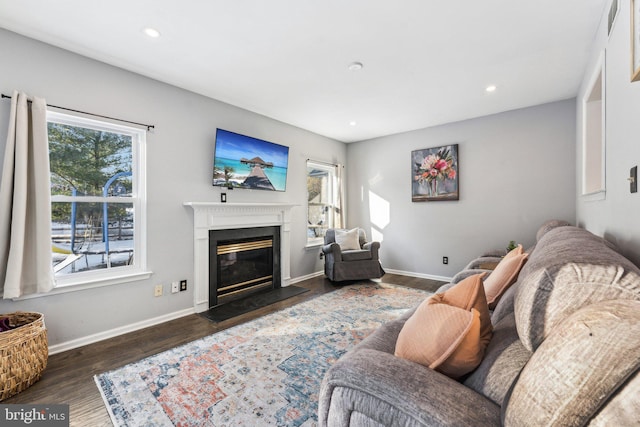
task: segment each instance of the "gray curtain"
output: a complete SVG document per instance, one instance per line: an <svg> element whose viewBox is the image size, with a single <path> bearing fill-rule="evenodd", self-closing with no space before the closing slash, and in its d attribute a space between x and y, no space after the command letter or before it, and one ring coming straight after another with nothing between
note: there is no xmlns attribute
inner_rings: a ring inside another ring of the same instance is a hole
<svg viewBox="0 0 640 427"><path fill-rule="evenodd" d="M14 91L11 100L11 107L0 189L0 290L4 299L15 298L25 295L48 292L53 289L54 283L51 254L50 170L49 166L47 124L46 118L47 108L45 100L36 97L29 101L26 93Z"/></svg>

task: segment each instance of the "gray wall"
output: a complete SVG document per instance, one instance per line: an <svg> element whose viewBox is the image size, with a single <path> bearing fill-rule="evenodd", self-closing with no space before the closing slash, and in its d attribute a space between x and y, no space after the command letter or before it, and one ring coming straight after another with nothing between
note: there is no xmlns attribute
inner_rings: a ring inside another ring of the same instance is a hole
<svg viewBox="0 0 640 427"><path fill-rule="evenodd" d="M596 64L602 52L606 49L606 102L606 199L597 201L587 201L581 195L580 185L576 188L577 212L577 219L580 225L595 233L617 244L623 254L632 260L635 264L640 265L640 226L638 222L638 215L640 211L640 193L630 194L628 179L630 168L640 164L640 82L630 82L630 0L620 0L619 11L611 35L607 38L607 29L606 14L604 15L592 53L592 61L587 71L578 98L578 118L576 150L577 173L576 182L581 183L582 135L582 98L587 89L589 79L595 71Z"/></svg>
<svg viewBox="0 0 640 427"><path fill-rule="evenodd" d="M558 102L410 132L348 145L348 223L350 227L364 226L369 234L383 238L381 253L383 266L389 269L429 276L451 277L473 258L488 250L505 248L511 239L528 246L533 244L538 227L546 220L552 218L575 221L575 100L566 100ZM459 144L460 201L411 202L411 151L455 143ZM449 265L443 265L442 256L449 256Z"/></svg>
<svg viewBox="0 0 640 427"><path fill-rule="evenodd" d="M89 59L0 29L0 48L3 58L0 62L0 92L10 95L14 88L46 99L51 104L156 125L147 137L148 225L148 266L154 276L149 280L18 301L0 301L0 313L18 310L45 312L51 346L58 344L179 312L193 307L193 286L186 292L170 295L168 284L172 281L186 278L193 285L193 211L181 204L186 201L220 201L220 190L210 185L215 129L219 127L290 146L289 171L286 193L245 190L228 191L228 202L282 202L299 204L292 212L291 276L295 279L322 270L317 250L306 250L306 159L345 163L347 147L343 144L250 112ZM10 100L1 100L0 108L0 158L4 153ZM153 298L153 287L157 284L165 284L165 297Z"/></svg>

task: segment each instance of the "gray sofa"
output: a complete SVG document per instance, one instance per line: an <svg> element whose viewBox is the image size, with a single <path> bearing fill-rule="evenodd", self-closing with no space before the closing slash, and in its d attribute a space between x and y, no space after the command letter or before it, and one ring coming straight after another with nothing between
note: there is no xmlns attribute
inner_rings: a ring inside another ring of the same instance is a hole
<svg viewBox="0 0 640 427"><path fill-rule="evenodd" d="M336 362L328 371L323 381L319 398L319 421L322 426L475 426L511 425L516 426L640 426L640 270L616 251L613 245L582 229L555 223L553 227L543 226L516 283L504 294L492 314L493 336L479 367L457 381L424 366L394 356L396 339L411 310L400 318L382 326Z"/></svg>

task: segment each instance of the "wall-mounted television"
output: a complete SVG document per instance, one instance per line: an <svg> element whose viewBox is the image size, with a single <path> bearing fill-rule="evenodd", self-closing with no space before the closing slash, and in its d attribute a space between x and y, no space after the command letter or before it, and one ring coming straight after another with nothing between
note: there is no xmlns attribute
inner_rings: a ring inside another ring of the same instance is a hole
<svg viewBox="0 0 640 427"><path fill-rule="evenodd" d="M288 165L288 147L270 142L221 129L216 130L213 172L213 185L225 187L230 189L237 188L279 191L285 191Z"/></svg>

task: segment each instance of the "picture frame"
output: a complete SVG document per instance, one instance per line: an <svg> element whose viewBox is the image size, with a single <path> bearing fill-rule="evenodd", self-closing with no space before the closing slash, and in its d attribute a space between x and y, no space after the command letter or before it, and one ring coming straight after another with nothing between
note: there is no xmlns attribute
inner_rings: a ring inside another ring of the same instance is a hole
<svg viewBox="0 0 640 427"><path fill-rule="evenodd" d="M412 151L411 156L412 190L412 202L437 201L444 201L459 200L459 167L458 144L447 145L417 150Z"/></svg>
<svg viewBox="0 0 640 427"><path fill-rule="evenodd" d="M640 0L631 0L631 82L638 81L640 80Z"/></svg>

